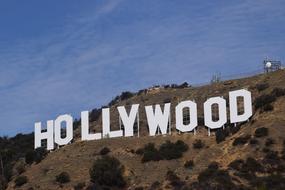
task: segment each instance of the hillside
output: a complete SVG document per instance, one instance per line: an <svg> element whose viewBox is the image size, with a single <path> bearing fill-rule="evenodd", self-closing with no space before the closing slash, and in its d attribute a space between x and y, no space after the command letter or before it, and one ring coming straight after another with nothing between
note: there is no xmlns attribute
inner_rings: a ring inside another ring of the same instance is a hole
<svg viewBox="0 0 285 190"><path fill-rule="evenodd" d="M251 77L211 84L199 87L170 88L158 88L147 92L143 91L123 100L118 99L111 104L111 127L114 129L118 128L118 114L115 107L122 105L140 104L139 114L140 118L140 137L118 138L84 142L77 139L72 143L51 152L40 162L25 166L25 171L19 175L27 177L27 182L17 188L14 181L18 178L15 174L6 189L75 189L95 189L90 180L89 171L96 159L102 158L102 148L107 147L110 151L108 155L119 160L123 167L123 178L126 184L119 187L112 186L108 189L215 189L285 189L285 87L285 69L268 74L263 74ZM208 98L216 96L222 96L227 99L229 91L236 90L243 88L251 91L254 104L254 114L248 122L240 124L236 127L229 125L223 130L211 131L210 138L202 122L203 118L202 110L203 102ZM174 110L177 103L184 100L195 100L198 106L199 127L196 135L189 133L178 134L175 130L175 119L171 121L172 131L171 135L148 137L147 124L143 106L171 102L171 117L174 118ZM188 149L184 151L181 157L173 159L160 159L156 161L141 162L145 152L139 153L142 148L149 143L154 143L157 149L168 140L175 143L178 139L188 145ZM66 183L56 182L56 176L65 171L70 176ZM96 131L101 130L101 119L100 115L91 123L91 128ZM259 100L266 105L257 106ZM77 132L81 130L79 125ZM199 146L198 140L202 141Z"/></svg>

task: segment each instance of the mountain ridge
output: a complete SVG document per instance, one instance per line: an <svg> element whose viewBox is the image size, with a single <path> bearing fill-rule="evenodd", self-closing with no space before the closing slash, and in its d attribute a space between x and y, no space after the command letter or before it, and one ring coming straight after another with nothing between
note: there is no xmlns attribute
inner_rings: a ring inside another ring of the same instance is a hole
<svg viewBox="0 0 285 190"><path fill-rule="evenodd" d="M225 184L224 189L232 189L226 185L233 185L237 189L258 189L263 185L267 188L278 189L264 184L256 184L261 177L276 174L284 176L285 170L263 173L255 170L253 174L257 182L254 183L241 175L240 171L230 169L229 165L236 160L241 160L245 163L250 158L263 162L269 151L277 151L280 158L278 165L283 166L282 153L284 148L282 143L285 138L285 95L278 96L269 105L273 106L272 110L266 110L264 105L254 110L254 113L249 122L242 123L236 128L228 124L224 131L212 131L211 136L207 136L207 131L200 121L197 134L189 133L180 134L173 129L171 135L152 137L148 136L146 117L142 109L145 105L162 104L169 102L174 105L181 101L189 99L198 103L198 117L203 121L202 108L202 104L207 98L215 96L223 96L226 100L229 91L243 88L252 91L253 107L260 96L273 94L274 89L284 89L285 83L285 71L281 70L271 73L258 75L252 77L215 83L199 87L167 88L159 88L141 92L122 100L114 101L110 106L111 116L111 129L118 129L118 114L115 107L122 105L127 106L138 102L141 106L139 111L140 117L140 137L105 139L94 141L79 141L80 123L75 131L76 138L74 142L51 152L38 164L25 165L25 171L19 176L27 176L27 183L15 188L15 181L18 175L14 175L7 189L75 189L78 184L82 184L82 189L92 189L94 184L90 180L89 171L94 161L103 157L99 151L108 146L110 156L117 158L124 167L123 176L126 182L125 187L104 187L111 189L187 189L203 189L203 184L208 184L208 189L220 187L220 181L216 179L210 185L203 181L203 172L207 171L210 176L220 172L221 176L231 179L233 184ZM136 153L137 150L142 148L149 143L154 143L157 149L168 140L174 143L179 140L184 142L189 148L183 153L181 157L176 159L142 162L142 155ZM92 122L92 118L90 126L94 131L100 131L102 121L100 112ZM70 182L60 183L54 178L62 172L67 172L70 177ZM266 137L256 137L256 130L264 127L269 131ZM186 162L191 160L195 164L190 170L184 166ZM195 148L194 144L200 139L204 145L200 148ZM219 169L211 169L210 165L214 162L218 163ZM270 138L274 141L270 146L266 145ZM224 135L222 142L218 142L217 138ZM170 113L174 119L173 106ZM171 125L175 126L175 121L171 121ZM177 179L173 186L173 178ZM255 140L258 144L251 143Z"/></svg>

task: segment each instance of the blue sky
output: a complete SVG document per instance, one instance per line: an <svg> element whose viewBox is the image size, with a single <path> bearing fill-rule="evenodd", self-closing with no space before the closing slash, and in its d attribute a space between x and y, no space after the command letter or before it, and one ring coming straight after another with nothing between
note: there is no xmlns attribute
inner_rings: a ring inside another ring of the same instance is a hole
<svg viewBox="0 0 285 190"><path fill-rule="evenodd" d="M285 0L222 0L218 1L170 0L120 0L74 1L70 0L54 1L18 1L0 1L0 121L0 135L7 135L12 136L20 132L24 133L33 132L34 122L55 119L58 115L68 113L78 118L80 111L91 109L105 104L122 91L135 91L155 84L180 83L186 81L191 84L207 82L215 72L220 72L224 75L231 75L260 69L262 60L267 57L284 61L285 35Z"/></svg>

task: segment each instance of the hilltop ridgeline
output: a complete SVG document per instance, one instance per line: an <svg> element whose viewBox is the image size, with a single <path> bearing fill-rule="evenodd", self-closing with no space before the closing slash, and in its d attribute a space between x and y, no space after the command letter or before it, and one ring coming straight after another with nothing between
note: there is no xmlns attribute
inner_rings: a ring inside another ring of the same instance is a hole
<svg viewBox="0 0 285 190"><path fill-rule="evenodd" d="M247 89L252 92L254 113L248 122L240 123L236 126L227 123L225 129L213 130L209 137L203 123L203 112L198 110L198 121L199 125L196 136L192 133L179 133L173 130L171 136L158 136L154 138L147 135L147 122L143 110L139 110L140 116L140 138L135 137L107 139L100 141L89 141L85 142L77 141L49 153L42 150L33 151L32 135L18 135L12 139L0 138L2 160L4 161L5 174L1 178L2 190L9 180L7 189L138 189L241 189L285 189L285 171L285 89L285 71L281 70L270 74L258 75L253 77L210 84L205 86L197 87L184 86L177 88L155 88L137 93L124 93L110 102L110 113L112 117L111 128L115 130L118 126L118 116L116 112L116 106L138 103L143 106L170 102L174 105L184 100L191 99L200 107L207 97L222 96L227 100L229 91L241 89ZM90 126L93 131L100 131L101 121L100 108L90 112ZM79 120L75 121L76 130L80 130ZM171 125L175 125L175 121L171 121ZM170 114L174 114L173 109Z"/></svg>

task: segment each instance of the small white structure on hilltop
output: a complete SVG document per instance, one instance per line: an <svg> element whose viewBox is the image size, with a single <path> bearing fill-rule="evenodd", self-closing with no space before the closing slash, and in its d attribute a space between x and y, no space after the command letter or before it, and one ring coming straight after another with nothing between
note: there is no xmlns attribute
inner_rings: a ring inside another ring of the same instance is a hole
<svg viewBox="0 0 285 190"><path fill-rule="evenodd" d="M268 69L272 67L272 64L269 60L265 65L266 68Z"/></svg>
<svg viewBox="0 0 285 190"><path fill-rule="evenodd" d="M280 61L265 59L263 62L264 68L264 72L267 73L275 71L282 69L282 66L281 61Z"/></svg>
<svg viewBox="0 0 285 190"><path fill-rule="evenodd" d="M157 92L162 89L162 87L158 85L153 85L155 86L149 87L150 88L146 89L146 93L153 93Z"/></svg>

